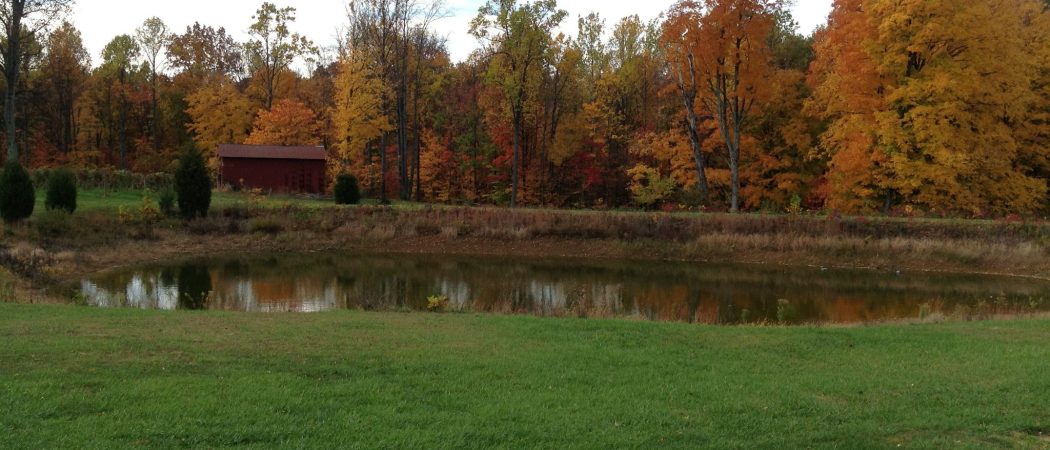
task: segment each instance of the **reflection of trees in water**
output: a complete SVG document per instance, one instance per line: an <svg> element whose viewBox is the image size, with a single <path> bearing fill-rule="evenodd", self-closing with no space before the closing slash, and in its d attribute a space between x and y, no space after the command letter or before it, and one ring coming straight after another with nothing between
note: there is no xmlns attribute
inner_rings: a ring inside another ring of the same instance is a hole
<svg viewBox="0 0 1050 450"><path fill-rule="evenodd" d="M212 283L211 276L207 267L203 265L195 264L184 264L178 268L177 283L179 295L179 299L178 304L180 309L195 310L201 310L206 308L208 303L208 297L212 289Z"/></svg>
<svg viewBox="0 0 1050 450"><path fill-rule="evenodd" d="M976 304L992 295L1027 303L1027 295L1050 297L1050 291L1045 284L993 278L931 275L900 276L871 272L826 271L772 267L655 263L503 260L482 258L385 257L336 255L309 255L259 259L237 258L147 270L162 285L178 285L180 308L198 309L207 307L234 310L300 311L339 308L376 310L425 309L427 296L446 295L453 309L502 313L528 313L544 315L635 316L656 320L730 324L745 322L776 322L783 317L794 317L797 322L860 322L880 319L917 317L922 304L930 303L934 310ZM127 286L126 278L98 284Z"/></svg>
<svg viewBox="0 0 1050 450"><path fill-rule="evenodd" d="M338 294L338 301L341 307L345 309L351 309L353 306L353 300L349 293L357 283L357 277L352 274L345 274L341 275L337 275L334 280Z"/></svg>

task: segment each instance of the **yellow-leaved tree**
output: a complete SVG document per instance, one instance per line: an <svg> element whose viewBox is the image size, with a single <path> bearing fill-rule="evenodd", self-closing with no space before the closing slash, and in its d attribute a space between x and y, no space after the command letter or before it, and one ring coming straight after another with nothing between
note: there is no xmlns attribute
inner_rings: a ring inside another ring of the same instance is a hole
<svg viewBox="0 0 1050 450"><path fill-rule="evenodd" d="M828 173L829 206L852 212L867 212L901 203L930 210L978 215L1030 212L1045 206L1047 197L1045 120L1039 119L1040 107L1047 99L1040 92L1040 74L1047 74L1046 8L1041 0L971 0L967 1L889 0L836 0L828 27L818 34L815 46L817 57L809 74L814 93L805 110L828 123L820 145L830 158Z"/></svg>
<svg viewBox="0 0 1050 450"><path fill-rule="evenodd" d="M879 145L886 153L891 174L887 184L906 201L933 210L968 212L975 214L1025 212L1039 208L1046 197L1046 182L1032 176L1020 157L1022 146L1017 130L1032 112L1037 99L1032 86L1039 69L1039 59L1028 54L1032 27L1027 25L1032 16L1040 14L1044 5L1039 0L979 0L955 1L902 0L870 0L869 11L878 31L869 49L886 84L886 107L876 114Z"/></svg>
<svg viewBox="0 0 1050 450"><path fill-rule="evenodd" d="M642 164L640 164L627 171L630 181L629 189L633 200L636 204L647 208L655 206L662 202L666 201L674 192L676 188L676 184L673 179L662 175L658 169Z"/></svg>
<svg viewBox="0 0 1050 450"><path fill-rule="evenodd" d="M1032 176L1044 180L1047 184L1047 192L1050 193L1050 0L1044 0L1045 6L1041 14L1031 14L1025 24L1028 53L1038 67L1032 86L1032 91L1035 96L1035 103L1019 133L1022 143L1019 157L1023 165L1030 169ZM1050 211L1050 195L1044 198L1042 208L1044 212Z"/></svg>
<svg viewBox="0 0 1050 450"><path fill-rule="evenodd" d="M390 119L384 112L384 102L389 90L377 71L362 58L345 55L339 65L339 70L335 83L336 95L334 109L332 113L333 138L337 163L333 169L340 172L351 171L370 186L374 180L368 180L373 173L368 147L385 133L394 129Z"/></svg>
<svg viewBox="0 0 1050 450"><path fill-rule="evenodd" d="M204 155L207 163L212 170L217 170L218 165L217 152L219 144L243 143L252 128L252 121L259 106L239 91L230 83L221 83L203 88L186 97L188 105L187 112L192 120L188 126L193 135L195 143Z"/></svg>

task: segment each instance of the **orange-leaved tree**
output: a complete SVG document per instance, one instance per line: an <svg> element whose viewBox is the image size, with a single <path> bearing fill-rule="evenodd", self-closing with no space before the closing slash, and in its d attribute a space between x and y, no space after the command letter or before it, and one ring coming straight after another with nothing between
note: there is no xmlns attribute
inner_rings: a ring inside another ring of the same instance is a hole
<svg viewBox="0 0 1050 450"><path fill-rule="evenodd" d="M316 146L321 144L321 125L315 112L299 101L283 99L277 101L271 110L260 112L254 122L252 132L244 143L252 145Z"/></svg>
<svg viewBox="0 0 1050 450"><path fill-rule="evenodd" d="M804 203L811 206L821 206L824 195L821 181L824 174L825 160L813 148L821 130L820 122L802 113L803 105L810 93L805 83L805 73L812 61L812 38L799 34L798 25L787 9L775 12L775 26L768 40L774 68L767 79L769 94L750 119L745 133L754 138L755 144L751 150L745 143L741 158L741 191L742 201L746 207L779 210L793 210Z"/></svg>
<svg viewBox="0 0 1050 450"><path fill-rule="evenodd" d="M829 160L827 172L827 207L854 213L869 213L877 208L880 195L886 195L888 169L885 153L877 149L876 114L886 108L884 97L886 83L869 51L878 28L867 12L865 5L869 0L835 0L827 27L816 34L814 46L816 57L810 68L808 80L812 93L805 106L805 113L826 122L826 130L820 137L820 150Z"/></svg>
<svg viewBox="0 0 1050 450"><path fill-rule="evenodd" d="M694 63L698 85L697 94L706 111L715 119L728 156L731 188L730 207L734 213L740 210L740 156L742 139L746 122L768 94L767 78L773 69L767 40L775 24L775 14L783 8L784 0L704 0L698 27L695 32L697 45Z"/></svg>
<svg viewBox="0 0 1050 450"><path fill-rule="evenodd" d="M702 4L696 1L681 1L672 6L663 25L661 40L670 70L685 113L686 133L689 137L699 192L704 197L708 197L707 158L702 147L704 142L716 131L714 128L704 127L704 123L712 118L711 113L697 104L698 96L705 87L701 86L702 80L698 79L696 56L700 50L700 18L703 14Z"/></svg>

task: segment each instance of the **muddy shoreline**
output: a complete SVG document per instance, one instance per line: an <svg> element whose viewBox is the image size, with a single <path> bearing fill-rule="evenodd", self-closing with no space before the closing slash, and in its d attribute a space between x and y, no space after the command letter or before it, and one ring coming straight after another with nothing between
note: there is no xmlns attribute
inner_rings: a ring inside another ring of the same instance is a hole
<svg viewBox="0 0 1050 450"><path fill-rule="evenodd" d="M692 215L633 213L586 213L545 210L505 210L490 208L451 208L412 210L364 207L347 209L233 208L213 212L210 217L189 223L171 218L145 228L140 224L120 222L111 211L77 214L61 227L44 228L33 223L6 230L0 248L5 276L16 281L19 291L31 293L90 274L147 263L225 255L328 252L466 256L484 256L752 264L809 267L1008 276L1050 280L1050 225L1043 223L920 221L885 219L764 216Z"/></svg>
<svg viewBox="0 0 1050 450"><path fill-rule="evenodd" d="M399 255L511 257L591 260L648 261L691 263L722 263L795 267L812 267L891 272L895 271L1003 276L1050 281L1049 268L1029 265L1019 266L1005 262L1001 266L982 268L963 263L957 264L933 258L923 261L905 262L890 255L851 260L847 258L829 258L824 255L801 253L755 252L735 258L706 258L676 254L674 247L660 242L630 243L613 240L573 240L545 238L511 242L494 239L449 239L438 237L417 237L396 241L375 242L347 239L320 240L317 235L304 235L300 242L285 236L267 236L247 235L220 239L178 236L148 241L130 241L118 246L77 251L54 266L50 273L53 281L64 282L95 273L158 262L236 255L252 256L285 253L301 254L331 252L357 253L372 255Z"/></svg>

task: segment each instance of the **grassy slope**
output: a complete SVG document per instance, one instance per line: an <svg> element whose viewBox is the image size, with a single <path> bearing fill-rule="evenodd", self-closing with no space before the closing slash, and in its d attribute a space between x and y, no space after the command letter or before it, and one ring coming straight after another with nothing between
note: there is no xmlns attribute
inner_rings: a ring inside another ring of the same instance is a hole
<svg viewBox="0 0 1050 450"><path fill-rule="evenodd" d="M315 315L261 315L100 310L65 306L0 306L0 447L257 447L496 448L801 448L806 447L873 448L903 446L907 448L1047 447L1050 442L1035 435L1050 432L1049 321L996 322L847 329L724 328L617 321L567 320L465 315L330 313Z"/></svg>

